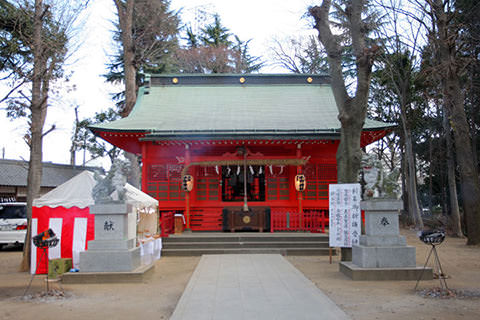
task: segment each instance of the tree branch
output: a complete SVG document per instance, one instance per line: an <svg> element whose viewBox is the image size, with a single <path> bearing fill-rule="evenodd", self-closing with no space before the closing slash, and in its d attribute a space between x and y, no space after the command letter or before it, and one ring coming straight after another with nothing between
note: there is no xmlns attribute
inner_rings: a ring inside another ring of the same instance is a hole
<svg viewBox="0 0 480 320"><path fill-rule="evenodd" d="M325 48L329 65L332 82L332 88L335 99L339 108L339 112L342 113L343 111L344 101L350 98L346 89L342 68L342 48L333 34L330 28L329 21L329 13L331 6L331 0L324 0L321 6L310 7L309 10L310 15L315 19L315 27L318 31L318 38Z"/></svg>
<svg viewBox="0 0 480 320"><path fill-rule="evenodd" d="M26 83L26 79L23 79L20 83L9 91L0 101L0 103L1 103L8 99L11 94L13 93L20 87L25 83Z"/></svg>
<svg viewBox="0 0 480 320"><path fill-rule="evenodd" d="M54 124L53 124L50 129L45 132L42 134L42 138L46 136L48 134L56 129L56 125Z"/></svg>

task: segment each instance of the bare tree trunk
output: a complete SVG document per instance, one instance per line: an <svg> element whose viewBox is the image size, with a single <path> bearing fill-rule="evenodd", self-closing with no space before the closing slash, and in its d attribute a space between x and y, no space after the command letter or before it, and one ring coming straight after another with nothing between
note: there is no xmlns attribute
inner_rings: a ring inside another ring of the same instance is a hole
<svg viewBox="0 0 480 320"><path fill-rule="evenodd" d="M360 166L362 156L362 152L360 145L361 128L363 124L353 123L355 120L349 117L340 117L342 123L341 134L341 138L336 157L337 161L337 169L338 167L337 179L339 183L350 183L358 181L358 173Z"/></svg>
<svg viewBox="0 0 480 320"><path fill-rule="evenodd" d="M445 135L446 149L447 170L448 184L450 203L450 216L452 220L452 235L458 237L463 237L461 225L461 220L458 202L456 182L455 170L453 142L451 136L451 128L448 119L448 115L444 111L443 119L443 123Z"/></svg>
<svg viewBox="0 0 480 320"><path fill-rule="evenodd" d="M133 46L131 37L128 41L127 45L124 44L124 53L125 75L125 104L124 108L121 112L121 117L127 117L130 113L135 105L136 99L137 90L136 77L137 70L133 63L134 59L134 54L132 46ZM130 21L130 29L131 27L131 19ZM126 32L122 31L122 35ZM121 38L123 38L125 42L125 36ZM135 1L129 1L130 3Z"/></svg>
<svg viewBox="0 0 480 320"><path fill-rule="evenodd" d="M331 0L324 0L321 6L310 7L309 12L315 21L315 27L318 31L318 37L327 52L327 57L331 79L331 84L333 93L339 113L338 117L341 123L341 138L337 153L337 179L339 183L347 183L358 182L358 172L360 168L362 153L360 146L360 139L363 126L366 117L372 65L377 48L366 47L366 28L361 18L365 8L365 2L361 0L353 0L347 3L345 11L348 12L349 27L348 31L352 42L353 53L356 59L356 92L353 98L348 94L343 76L342 61L342 47L330 28L329 13L331 6ZM342 261L351 261L351 249L342 248Z"/></svg>
<svg viewBox="0 0 480 320"><path fill-rule="evenodd" d="M416 175L416 171L414 155L413 151L411 133L409 129L406 124L405 106L401 106L401 119L405 145L405 152L406 170L408 171L407 178L408 207L409 215L412 219L415 225L415 229L423 229L424 226L420 211L417 193Z"/></svg>
<svg viewBox="0 0 480 320"><path fill-rule="evenodd" d="M447 199L448 177L448 167L446 173L442 167L441 174L441 189L442 187L441 199L442 215L447 218L449 214L449 207ZM440 140L439 157L440 155L439 163L444 164L442 163L447 163L446 138L444 134ZM437 118L443 117L445 112L443 108L437 108ZM458 198L457 203L458 205Z"/></svg>
<svg viewBox="0 0 480 320"><path fill-rule="evenodd" d="M464 101L462 91L460 85L460 69L457 63L457 51L451 49L456 45L451 43L455 37L449 27L452 18L444 11L445 7L442 0L429 0L435 19L435 24L438 30L436 41L440 71L444 81L442 80L444 100L444 106L448 112L455 142L456 155L461 179L463 205L466 221L467 236L468 238L467 244L472 245L480 244L480 185L477 167L473 160L474 158L470 135L469 128L464 107Z"/></svg>
<svg viewBox="0 0 480 320"><path fill-rule="evenodd" d="M477 130L476 117L473 117L470 121L470 128L472 144L473 161L477 168L478 171L479 169L479 165L480 165L478 157L478 153L477 142L478 139L477 134ZM473 92L475 87L474 81L478 81L473 79L476 77L471 77L470 80L470 84L468 90L469 91L471 96L470 100L472 101L474 100L473 96L474 96ZM479 103L473 103L472 106L473 110L471 114L476 115L480 114L480 108ZM479 178L480 180L480 175Z"/></svg>
<svg viewBox="0 0 480 320"><path fill-rule="evenodd" d="M316 6L309 9L310 14L315 20L315 28L319 31L318 36L320 41L326 49L331 79L331 86L339 113L339 119L341 123L341 140L337 152L338 182L344 183L357 182L361 159L360 138L366 116L372 64L376 49L367 48L365 30L361 17L364 7L364 1L358 0L350 2L346 11L350 12L349 18L351 26L349 31L351 36L353 49L356 60L357 79L355 97L350 97L346 89L342 66L342 48L330 28L329 19L329 12L331 5L331 0L324 0L321 6Z"/></svg>
<svg viewBox="0 0 480 320"><path fill-rule="evenodd" d="M128 116L136 102L136 67L134 64L134 53L132 29L133 25L133 16L135 0L128 0L124 1L118 0L114 0L114 4L116 5L119 21L119 25L121 30L121 36L123 48L124 73L125 91L125 104L120 114L121 114L122 118Z"/></svg>
<svg viewBox="0 0 480 320"><path fill-rule="evenodd" d="M74 109L75 115L75 124L74 133L72 141L72 145L70 151L70 164L73 166L75 166L76 162L76 147L75 145L77 138L79 130L79 122L78 111L78 107L77 105Z"/></svg>
<svg viewBox="0 0 480 320"><path fill-rule="evenodd" d="M431 137L428 138L429 144L429 164L430 162L429 171L429 196L428 203L429 211L432 215L433 211L433 184L433 164L432 166L433 160L433 142Z"/></svg>
<svg viewBox="0 0 480 320"><path fill-rule="evenodd" d="M125 95L125 104L120 114L122 118L127 117L132 110L136 102L137 88L136 78L137 72L137 66L135 66L135 54L132 30L133 26L133 17L135 2L135 0L127 0L124 2L120 0L114 0L118 14L122 40L123 49L124 71ZM131 167L131 172L127 179L129 183L138 188L140 187L140 168L138 158L135 154L125 152L125 157L130 161Z"/></svg>
<svg viewBox="0 0 480 320"><path fill-rule="evenodd" d="M42 90L42 77L46 71L46 62L43 53L42 29L43 25L42 18L44 13L44 9L42 0L35 0L34 19L34 34L32 50L34 59L32 82L31 115L30 128L30 139L28 139L30 150L30 157L27 181L27 216L28 222L27 233L24 245L23 256L22 262L20 267L22 271L28 271L30 266L31 236L31 224L33 200L39 195L40 191L42 175L42 151L43 127L45 122L46 114L47 98L44 94L44 90Z"/></svg>
<svg viewBox="0 0 480 320"><path fill-rule="evenodd" d="M464 211L467 224L466 228L468 240L467 244L480 244L480 188L477 168L473 160L473 150L472 150L468 124L466 118L459 81L451 79L447 81L447 88L453 89L444 96L449 98L445 106L449 110L448 115L452 114L450 121L454 133L456 156L461 178L461 187Z"/></svg>
<svg viewBox="0 0 480 320"><path fill-rule="evenodd" d="M410 213L408 209L408 199L409 197L407 184L408 178L408 171L406 158L407 158L405 154L405 139L403 136L401 144L403 144L401 153L402 157L401 163L402 167L402 191L403 209L402 213L403 213L407 225L411 224L414 218L410 217Z"/></svg>
<svg viewBox="0 0 480 320"><path fill-rule="evenodd" d="M477 140L478 138L475 131L474 124L473 124L470 129L471 134L472 138L471 137L472 143L472 149L473 157L473 161L477 168L478 171L479 162L478 164L478 155Z"/></svg>

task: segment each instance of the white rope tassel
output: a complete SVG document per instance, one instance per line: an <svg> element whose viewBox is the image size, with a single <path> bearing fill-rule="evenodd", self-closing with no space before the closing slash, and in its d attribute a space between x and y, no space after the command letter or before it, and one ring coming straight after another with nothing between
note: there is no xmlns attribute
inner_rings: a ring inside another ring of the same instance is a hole
<svg viewBox="0 0 480 320"><path fill-rule="evenodd" d="M219 170L218 166L215 166L215 170L217 175L219 174Z"/></svg>
<svg viewBox="0 0 480 320"><path fill-rule="evenodd" d="M237 170L236 175L239 175L241 170L240 166L237 166Z"/></svg>
<svg viewBox="0 0 480 320"><path fill-rule="evenodd" d="M254 174L254 169L251 167L253 166L249 166L250 171L253 176Z"/></svg>
<svg viewBox="0 0 480 320"><path fill-rule="evenodd" d="M269 167L270 174L273 176L273 169L271 164Z"/></svg>

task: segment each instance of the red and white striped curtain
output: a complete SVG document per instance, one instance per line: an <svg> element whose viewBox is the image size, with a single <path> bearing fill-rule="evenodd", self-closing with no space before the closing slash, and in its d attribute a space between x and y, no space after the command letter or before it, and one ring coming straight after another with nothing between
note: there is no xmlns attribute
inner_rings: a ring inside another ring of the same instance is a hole
<svg viewBox="0 0 480 320"><path fill-rule="evenodd" d="M31 228L32 236L34 236L50 228L51 228L59 239L59 243L55 247L47 249L47 257L43 256L43 250L34 246L32 240L31 261L31 274L43 274L48 272L48 260L63 258L73 258L73 267L78 268L80 252L87 249L89 241L94 239L94 215L89 214L89 207L83 209L76 207L67 208L61 207L33 207Z"/></svg>

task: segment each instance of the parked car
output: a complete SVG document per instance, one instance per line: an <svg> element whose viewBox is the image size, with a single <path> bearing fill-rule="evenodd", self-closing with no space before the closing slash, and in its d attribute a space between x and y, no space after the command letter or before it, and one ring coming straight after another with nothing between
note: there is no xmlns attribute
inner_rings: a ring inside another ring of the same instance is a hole
<svg viewBox="0 0 480 320"><path fill-rule="evenodd" d="M21 244L23 245L25 238L27 227L26 207L26 203L20 202L13 202L9 203L0 203L0 248L6 245L11 244Z"/></svg>

